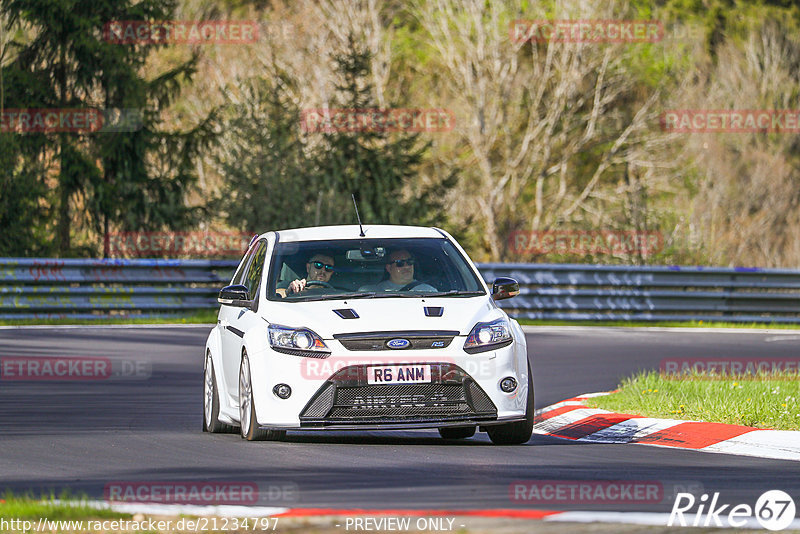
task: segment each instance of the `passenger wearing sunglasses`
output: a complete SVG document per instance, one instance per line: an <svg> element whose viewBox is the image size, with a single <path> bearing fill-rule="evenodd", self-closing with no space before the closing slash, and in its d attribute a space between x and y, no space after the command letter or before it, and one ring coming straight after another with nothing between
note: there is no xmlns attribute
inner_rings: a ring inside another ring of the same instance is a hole
<svg viewBox="0 0 800 534"><path fill-rule="evenodd" d="M385 268L389 275L389 279L380 282L375 286L375 290L380 291L395 291L399 290L404 291L410 290L419 291L436 291L436 289L428 284L423 283L415 280L415 268L416 262L413 256L405 249L400 249L389 254L389 258Z"/></svg>
<svg viewBox="0 0 800 534"><path fill-rule="evenodd" d="M299 293L306 290L307 285L309 289L313 287L331 287L329 283L334 271L334 261L332 257L322 254L315 254L310 258L306 264L308 277L304 279L297 279L291 282L287 289L287 294L292 293Z"/></svg>

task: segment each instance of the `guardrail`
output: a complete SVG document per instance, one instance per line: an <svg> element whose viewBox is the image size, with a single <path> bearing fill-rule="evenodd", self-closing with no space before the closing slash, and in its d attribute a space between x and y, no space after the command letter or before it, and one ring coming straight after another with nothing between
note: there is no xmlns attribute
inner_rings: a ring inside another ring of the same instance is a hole
<svg viewBox="0 0 800 534"><path fill-rule="evenodd" d="M646 266L609 266L566 264L478 264L482 274L489 283L500 275L515 278L521 283L521 294L513 299L498 301L500 305L516 318L571 321L575 320L666 321L702 320L707 321L800 323L800 271L771 269ZM53 318L93 319L114 316L157 317L217 308L218 290L229 281L238 262L233 260L156 260L0 259L0 319L30 319Z"/></svg>
<svg viewBox="0 0 800 534"><path fill-rule="evenodd" d="M223 260L116 259L110 260L54 259L30 259L0 258L0 319L50 319L55 318L94 319L118 316L132 316L144 318L171 316L216 308L219 289L229 281L239 261Z"/></svg>
<svg viewBox="0 0 800 534"><path fill-rule="evenodd" d="M478 266L487 282L499 276L515 278L520 282L521 292L519 296L499 303L511 315L517 318L557 320L684 321L692 320L738 322L765 322L800 323L800 271L772 269L659 266L611 266L568 264L485 264Z"/></svg>

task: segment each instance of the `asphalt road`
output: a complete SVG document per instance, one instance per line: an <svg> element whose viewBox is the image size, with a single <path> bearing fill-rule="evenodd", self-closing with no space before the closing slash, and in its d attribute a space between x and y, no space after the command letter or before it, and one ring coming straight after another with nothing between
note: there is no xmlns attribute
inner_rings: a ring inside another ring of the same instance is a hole
<svg viewBox="0 0 800 534"><path fill-rule="evenodd" d="M335 433L290 432L285 442L245 442L236 435L212 435L201 433L203 346L209 327L0 329L0 358L85 357L110 358L113 369L136 375L89 381L29 382L0 378L0 489L72 491L102 498L108 485L131 482L217 481L259 485L258 504L299 507L456 509L491 508L532 508L631 511L670 511L675 491L720 492L719 503L753 503L767 489L783 489L800 504L800 463L644 446L583 444L535 435L525 446L493 447L484 433L462 443L444 442L435 431ZM534 372L537 409L580 393L613 389L621 378L640 370L657 368L662 358L715 357L796 358L800 352L800 334L676 332L594 329L539 328L526 336ZM659 502L646 502L633 498L605 502L557 501L535 503L512 499L509 492L512 482L547 480L572 482L622 481L627 484L656 483L664 489Z"/></svg>

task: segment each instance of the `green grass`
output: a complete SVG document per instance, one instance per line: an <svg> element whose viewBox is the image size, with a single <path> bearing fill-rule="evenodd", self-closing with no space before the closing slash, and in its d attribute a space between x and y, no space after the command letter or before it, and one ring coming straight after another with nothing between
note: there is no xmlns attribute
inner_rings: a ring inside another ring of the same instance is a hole
<svg viewBox="0 0 800 534"><path fill-rule="evenodd" d="M718 328L722 329L729 328L770 329L790 329L788 330L800 329L800 324L772 323L745 323L723 322L689 321L682 322L678 321L573 321L539 320L519 319L518 322L523 325L544 326L599 326L622 327L670 327L693 328Z"/></svg>
<svg viewBox="0 0 800 534"><path fill-rule="evenodd" d="M620 413L641 415L650 417L715 422L781 430L800 430L800 381L797 373L789 372L737 377L701 374L673 377L650 371L624 380L620 386L619 391L610 395L588 399L584 402L588 406Z"/></svg>
<svg viewBox="0 0 800 534"><path fill-rule="evenodd" d="M15 495L7 491L0 499L0 517L7 518L32 520L44 517L53 520L65 519L114 518L131 518L130 514L120 513L105 509L98 509L88 504L86 495L77 497L65 492L57 498L52 494L44 495L38 498L31 494L21 495Z"/></svg>
<svg viewBox="0 0 800 534"><path fill-rule="evenodd" d="M211 310L206 310L192 314L180 316L163 317L153 318L136 318L135 316L123 317L116 317L110 316L97 319L81 319L81 320L65 318L61 319L31 319L9 320L0 320L0 325L6 326L23 325L89 325L132 324L207 324L216 323L217 320L218 310L215 309Z"/></svg>

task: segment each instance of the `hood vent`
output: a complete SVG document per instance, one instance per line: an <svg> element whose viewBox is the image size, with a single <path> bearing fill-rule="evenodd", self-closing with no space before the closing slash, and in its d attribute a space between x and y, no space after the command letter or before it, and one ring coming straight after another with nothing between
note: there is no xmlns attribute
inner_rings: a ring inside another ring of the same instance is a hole
<svg viewBox="0 0 800 534"><path fill-rule="evenodd" d="M334 309L333 311L340 317L344 319L356 319L360 316L352 309Z"/></svg>
<svg viewBox="0 0 800 534"><path fill-rule="evenodd" d="M426 306L424 308L425 316L430 317L440 317L443 315L444 307L434 307Z"/></svg>

